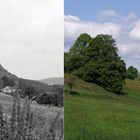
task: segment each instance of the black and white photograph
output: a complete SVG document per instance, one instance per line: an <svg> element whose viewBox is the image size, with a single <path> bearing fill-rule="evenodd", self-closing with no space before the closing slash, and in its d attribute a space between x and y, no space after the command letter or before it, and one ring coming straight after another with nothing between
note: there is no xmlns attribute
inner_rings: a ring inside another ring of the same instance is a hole
<svg viewBox="0 0 140 140"><path fill-rule="evenodd" d="M63 140L63 115L63 95L64 59L64 25L63 0L0 0L0 140Z"/></svg>

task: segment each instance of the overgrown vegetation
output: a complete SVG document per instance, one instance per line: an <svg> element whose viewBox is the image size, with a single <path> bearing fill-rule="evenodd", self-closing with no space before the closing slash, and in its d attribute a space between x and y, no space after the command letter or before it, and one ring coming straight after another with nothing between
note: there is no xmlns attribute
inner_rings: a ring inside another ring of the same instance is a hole
<svg viewBox="0 0 140 140"><path fill-rule="evenodd" d="M53 120L50 120L49 124L43 123L43 127L38 126L39 121L43 121L41 119L41 117L38 121L35 116L34 118L34 114L33 112L30 103L30 101L27 96L24 101L21 102L21 99L18 93L18 89L17 92L16 91L13 95L13 103L11 109L10 114L5 113L1 104L0 105L0 140L47 140L53 140L57 138L59 140L61 140L63 136L63 120L64 119L60 118L61 112L58 112ZM57 134L56 136L56 133L59 129L59 135ZM46 128L45 124L46 125L48 126ZM41 116L44 117L46 116Z"/></svg>
<svg viewBox="0 0 140 140"><path fill-rule="evenodd" d="M37 98L37 103L42 104L47 104L55 106L60 106L58 107L63 106L63 88L60 88L57 93L58 94L49 94L45 93L39 96L38 100Z"/></svg>

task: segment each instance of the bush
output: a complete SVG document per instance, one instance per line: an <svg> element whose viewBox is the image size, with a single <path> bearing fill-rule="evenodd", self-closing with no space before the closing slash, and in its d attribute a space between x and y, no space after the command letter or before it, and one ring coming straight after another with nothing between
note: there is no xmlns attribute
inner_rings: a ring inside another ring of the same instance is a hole
<svg viewBox="0 0 140 140"><path fill-rule="evenodd" d="M35 88L31 86L27 86L25 90L25 96L28 96L30 100L33 96L39 95L38 94L38 93Z"/></svg>
<svg viewBox="0 0 140 140"><path fill-rule="evenodd" d="M70 95L79 96L79 92L73 91L72 92L71 90Z"/></svg>
<svg viewBox="0 0 140 140"><path fill-rule="evenodd" d="M36 101L40 104L47 104L57 106L63 106L63 94L57 94L59 93L55 94L52 94L54 93L50 94L45 93L42 95L40 95L39 99Z"/></svg>
<svg viewBox="0 0 140 140"><path fill-rule="evenodd" d="M128 68L126 72L126 78L130 79L134 79L138 77L138 71L135 67L131 66L129 67Z"/></svg>

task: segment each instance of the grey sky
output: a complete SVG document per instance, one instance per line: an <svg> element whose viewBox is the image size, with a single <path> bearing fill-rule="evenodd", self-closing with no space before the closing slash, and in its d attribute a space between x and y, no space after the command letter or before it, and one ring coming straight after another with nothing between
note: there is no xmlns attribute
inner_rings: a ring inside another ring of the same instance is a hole
<svg viewBox="0 0 140 140"><path fill-rule="evenodd" d="M0 63L9 71L15 74L20 77L24 78L33 79L40 79L50 77L54 77L63 76L63 35L63 0L5 0L0 0Z"/></svg>

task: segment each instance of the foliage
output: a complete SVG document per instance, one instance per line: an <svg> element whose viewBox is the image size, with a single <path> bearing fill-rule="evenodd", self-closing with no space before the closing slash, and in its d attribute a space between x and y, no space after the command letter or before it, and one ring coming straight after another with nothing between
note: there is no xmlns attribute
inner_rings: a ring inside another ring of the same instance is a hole
<svg viewBox="0 0 140 140"><path fill-rule="evenodd" d="M138 72L137 68L136 68L132 66L128 67L128 68L126 72L126 78L130 79L134 79L138 77Z"/></svg>
<svg viewBox="0 0 140 140"><path fill-rule="evenodd" d="M64 56L65 57L64 62L64 68L65 72L71 73L70 72L78 69L85 64L85 58L83 57L86 57L86 47L88 46L89 42L91 39L91 38L88 34L84 33L85 34L80 35L75 42L69 51L69 53L65 53Z"/></svg>
<svg viewBox="0 0 140 140"><path fill-rule="evenodd" d="M63 86L58 86L60 87L56 87L56 90L52 92L46 92L40 95L39 96L37 100L37 103L42 104L46 104L56 106L63 106Z"/></svg>
<svg viewBox="0 0 140 140"><path fill-rule="evenodd" d="M116 42L110 35L98 35L94 38L92 38L87 34L81 34L77 39L74 44L70 49L68 53L67 51L64 56L65 56L65 60L64 67L65 73L71 73L86 81L90 82L95 83L105 88L110 91L117 93L120 93L123 88L123 86L125 79L125 75L126 71L125 62L118 55L118 51L117 47Z"/></svg>
<svg viewBox="0 0 140 140"><path fill-rule="evenodd" d="M0 135L1 133L0 138L2 140L22 140L20 139L29 140L35 140L35 138L33 134L32 135L32 139L29 139L29 136L27 135L28 134L23 132L27 132L29 129L27 124L31 122L25 123L27 122L21 113L20 102L18 95L14 95L16 96L13 96L13 102L11 114L9 121L7 118L8 117L3 115L3 110L1 104L0 107L0 132L1 130ZM31 116L31 112L32 111L28 112L28 115ZM25 113L24 116L27 116L26 110L24 113ZM31 133L34 130L30 130ZM27 107L30 108L30 106ZM24 106L23 109L24 111Z"/></svg>
<svg viewBox="0 0 140 140"><path fill-rule="evenodd" d="M25 96L28 96L30 100L31 97L32 99L32 97L37 95L38 93L35 88L31 86L27 86L25 90Z"/></svg>
<svg viewBox="0 0 140 140"><path fill-rule="evenodd" d="M4 139L4 137L5 139L7 135L5 130L6 128L6 123L4 119L3 113L3 109L1 103L0 106L0 140Z"/></svg>
<svg viewBox="0 0 140 140"><path fill-rule="evenodd" d="M60 94L50 94L44 93L44 94L40 96L37 102L40 104L45 104L57 106L63 106L63 99L59 97L61 96L62 97Z"/></svg>
<svg viewBox="0 0 140 140"><path fill-rule="evenodd" d="M140 73L139 71L137 78L135 79L140 80Z"/></svg>
<svg viewBox="0 0 140 140"><path fill-rule="evenodd" d="M15 80L12 78L6 77L8 76L4 76L2 77L3 87L10 86L14 86L15 84Z"/></svg>
<svg viewBox="0 0 140 140"><path fill-rule="evenodd" d="M9 78L7 76L3 76L2 78L3 82L3 87L9 86Z"/></svg>
<svg viewBox="0 0 140 140"><path fill-rule="evenodd" d="M11 110L11 113L7 120L7 116L4 112L3 114L3 109L1 105L0 106L0 140L46 140L46 135L48 136L47 140L54 140L55 137L56 139L56 131L58 128L57 124L58 125L62 125L62 122L59 123L60 117L60 112L54 112L57 114L53 121L49 124L50 127L47 126L47 129L44 127L42 132L42 128L38 126L36 126L40 128L41 129L37 129L35 126L37 122L35 121L34 117L30 103L30 101L27 96L24 101L23 105L21 104L21 100L17 89L17 92L15 92L13 98L13 102ZM61 126L61 128L60 139L58 140L61 140L62 135L61 133L63 132L62 129L63 129ZM43 123L45 126L44 122L43 120Z"/></svg>

